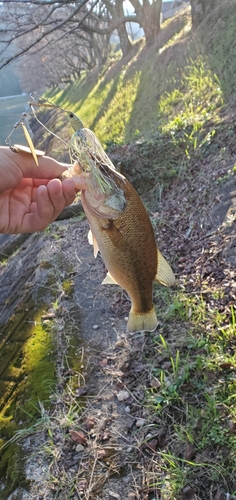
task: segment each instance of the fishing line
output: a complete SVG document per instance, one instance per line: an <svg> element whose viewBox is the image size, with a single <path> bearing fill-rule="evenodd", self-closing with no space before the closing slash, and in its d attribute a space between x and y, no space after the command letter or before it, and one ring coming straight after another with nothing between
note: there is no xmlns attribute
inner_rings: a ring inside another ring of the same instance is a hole
<svg viewBox="0 0 236 500"><path fill-rule="evenodd" d="M29 102L27 103L31 106L32 105L42 107L49 107L56 108L60 109L65 112L69 112L60 106L55 104L47 99L40 96L35 92L33 92L30 94L30 98L33 99L34 102L33 103ZM39 100L41 100L45 102L43 103L37 102L35 99L35 97Z"/></svg>
<svg viewBox="0 0 236 500"><path fill-rule="evenodd" d="M65 141L59 136L50 130L41 122L37 116L33 106L34 105L30 104L30 108L32 111L33 115L36 120L47 132L51 134L58 139L65 145L69 148L69 144ZM58 106L54 106L57 107L58 109ZM59 109L64 109L62 108L61 108Z"/></svg>

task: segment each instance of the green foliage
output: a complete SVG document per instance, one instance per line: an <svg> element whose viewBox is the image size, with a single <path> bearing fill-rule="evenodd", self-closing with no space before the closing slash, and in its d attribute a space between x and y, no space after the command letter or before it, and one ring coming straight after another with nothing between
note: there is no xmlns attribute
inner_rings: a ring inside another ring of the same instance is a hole
<svg viewBox="0 0 236 500"><path fill-rule="evenodd" d="M118 144L124 142L126 127L129 120L133 105L136 98L137 91L140 80L140 72L136 72L135 76L130 80L126 82L120 82L117 88L117 91L109 105L108 109L97 123L94 131L100 141L107 143L111 141Z"/></svg>
<svg viewBox="0 0 236 500"><path fill-rule="evenodd" d="M162 95L159 102L159 110L161 122L161 129L162 133L172 133L173 139L176 145L180 141L185 144L185 152L187 159L190 155L190 149L196 150L197 146L201 147L205 144L210 143L216 131L212 130L202 137L200 131L204 132L206 125L209 120L216 120L215 112L223 103L223 94L221 89L219 80L216 75L211 73L202 57L200 55L196 61L190 59L180 83L181 90L177 87L171 92L167 92ZM179 138L173 135L178 133L183 132Z"/></svg>
<svg viewBox="0 0 236 500"><path fill-rule="evenodd" d="M151 366L152 374L157 382L149 391L147 398L148 407L152 406L159 418L164 422L172 415L172 432L167 449L159 454L162 466L167 468L167 473L157 486L161 489L167 487L171 498L179 498L182 486L194 482L196 475L208 476L212 484L216 486L223 481L230 481L236 464L235 459L236 443L235 432L231 431L230 423L235 422L236 415L235 406L236 385L234 376L236 364L235 346L235 334L236 328L235 309L231 305L231 315L222 314L215 308L209 309L208 304L211 300L209 296L188 294L184 290L174 292L167 289L163 292L158 288L155 293L158 301L158 316L160 320L159 335L155 336L156 352L154 359L158 359L158 366ZM191 458L184 458L184 450L191 445L193 451ZM220 291L212 292L214 299L223 299Z"/></svg>

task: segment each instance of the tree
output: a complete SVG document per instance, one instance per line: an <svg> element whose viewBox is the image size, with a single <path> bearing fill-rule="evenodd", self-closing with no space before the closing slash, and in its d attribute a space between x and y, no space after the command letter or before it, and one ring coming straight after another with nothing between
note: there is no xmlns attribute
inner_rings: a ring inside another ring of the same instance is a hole
<svg viewBox="0 0 236 500"><path fill-rule="evenodd" d="M55 41L59 40L61 36L61 31L64 27L68 36L72 33L82 31L80 26L87 16L88 17L99 0L78 0L73 2L58 0L20 0L22 1L14 0L16 1L6 2L0 6L1 12L1 28L0 32L3 48L0 53L1 58L0 67L1 69L14 59L18 58L45 40L47 45L47 37L53 34L55 35ZM7 53L6 49L13 45L15 48L14 55Z"/></svg>
<svg viewBox="0 0 236 500"><path fill-rule="evenodd" d="M143 28L147 45L153 44L160 29L160 19L162 0L131 0L134 9L133 13L124 13L123 0L19 0L13 0L9 2L5 0L0 6L2 25L0 33L4 48L0 53L0 69L7 65L12 59L16 59L23 56L27 53L33 55L38 51L50 46L52 51L51 37L55 44L60 45L62 31L64 40L68 39L73 36L86 39L87 45L87 50L90 50L90 61L96 61L96 64L104 64L109 51L109 39L112 32L117 29L120 40L120 46L124 57L128 54L132 47L126 28L126 23L131 22L137 23ZM14 55L7 53L8 48L14 44Z"/></svg>
<svg viewBox="0 0 236 500"><path fill-rule="evenodd" d="M192 21L192 25L194 28L200 24L204 17L214 6L216 2L216 0L190 0L191 10Z"/></svg>
<svg viewBox="0 0 236 500"><path fill-rule="evenodd" d="M131 22L139 24L143 29L147 45L150 46L155 42L157 36L160 31L160 20L161 16L162 0L129 0L134 9L134 13L125 15L123 8L123 0L103 0L104 4L107 8L108 15L105 19L104 15L100 16L101 26L96 28L92 25L88 26L88 18L82 23L82 27L86 30L95 31L100 34L111 33L115 30L117 30L122 41L120 26L124 27L126 23ZM127 44L128 49L129 50L124 50L125 44L124 42L121 47L124 55L129 51L131 42ZM128 36L126 32L126 36L123 40L127 43Z"/></svg>

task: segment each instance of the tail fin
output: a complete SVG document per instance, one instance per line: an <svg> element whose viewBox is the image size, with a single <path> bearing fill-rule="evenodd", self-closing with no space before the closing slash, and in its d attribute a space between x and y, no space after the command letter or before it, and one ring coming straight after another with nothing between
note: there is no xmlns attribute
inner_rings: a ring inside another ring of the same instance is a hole
<svg viewBox="0 0 236 500"><path fill-rule="evenodd" d="M153 332L156 328L158 323L155 310L154 307L147 313L138 313L140 314L134 313L131 308L131 310L129 316L127 327L129 332L133 333L141 331L148 331Z"/></svg>

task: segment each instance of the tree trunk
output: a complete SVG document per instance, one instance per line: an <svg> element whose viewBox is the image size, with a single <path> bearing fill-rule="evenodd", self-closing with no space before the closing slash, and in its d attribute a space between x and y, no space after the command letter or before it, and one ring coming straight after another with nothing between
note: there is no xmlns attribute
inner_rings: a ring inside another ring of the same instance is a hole
<svg viewBox="0 0 236 500"><path fill-rule="evenodd" d="M130 1L134 8L137 16L137 19L141 27L143 28L145 36L147 46L151 46L155 41L157 36L160 31L160 21L162 4L162 0L153 0L153 3L149 0L143 0L142 4L139 0L130 0Z"/></svg>
<svg viewBox="0 0 236 500"><path fill-rule="evenodd" d="M143 14L144 12L143 26L142 26L144 30L146 41L147 46L151 46L155 41L157 36L160 31L160 20L161 14L162 0L156 0L151 4L148 2L143 1Z"/></svg>
<svg viewBox="0 0 236 500"><path fill-rule="evenodd" d="M120 48L122 52L123 57L127 56L130 51L132 48L132 44L127 33L125 24L121 24L117 29L120 41Z"/></svg>
<svg viewBox="0 0 236 500"><path fill-rule="evenodd" d="M120 46L122 53L122 54L124 58L128 54L132 47L132 44L130 40L127 32L125 23L119 25L117 29L120 41ZM110 11L113 15L113 19L117 19L124 17L124 13L123 0L116 0L113 12L110 9Z"/></svg>
<svg viewBox="0 0 236 500"><path fill-rule="evenodd" d="M97 36L95 33L91 34L91 41L90 41L92 52L93 50L94 57L96 61L96 65L99 66L103 65L106 61L108 56L109 50L109 35Z"/></svg>
<svg viewBox="0 0 236 500"><path fill-rule="evenodd" d="M194 28L199 25L204 18L207 13L208 12L213 8L215 3L216 3L216 0L190 0L191 9L192 23L193 28Z"/></svg>

